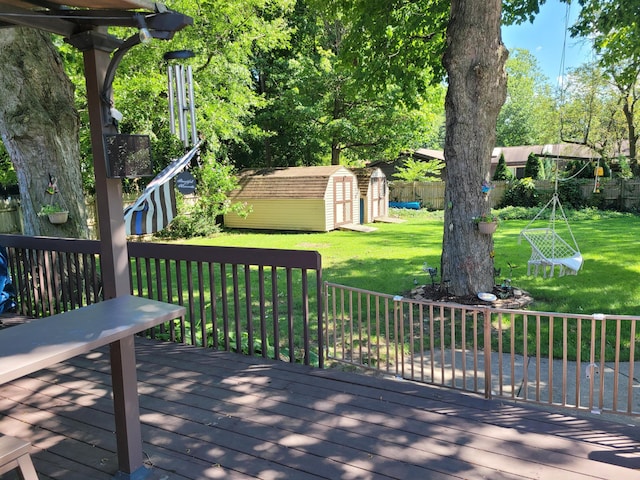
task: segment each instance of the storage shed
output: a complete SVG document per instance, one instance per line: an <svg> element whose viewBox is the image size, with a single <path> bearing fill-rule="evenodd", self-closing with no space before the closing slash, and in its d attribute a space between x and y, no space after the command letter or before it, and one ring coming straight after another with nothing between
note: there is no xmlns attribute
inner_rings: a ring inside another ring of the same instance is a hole
<svg viewBox="0 0 640 480"><path fill-rule="evenodd" d="M342 166L316 166L312 167L292 167L256 170L244 170L240 172L239 187L230 194L231 203L244 202L250 207L251 213L245 218L232 212L224 215L224 226L235 228L310 231L329 231L358 221L359 203L359 193L356 176L353 172Z"/></svg>
<svg viewBox="0 0 640 480"><path fill-rule="evenodd" d="M380 168L361 168L352 170L356 174L360 194L359 205L360 214L359 223L364 224L373 222L377 219L388 216L389 194L386 178L386 176Z"/></svg>

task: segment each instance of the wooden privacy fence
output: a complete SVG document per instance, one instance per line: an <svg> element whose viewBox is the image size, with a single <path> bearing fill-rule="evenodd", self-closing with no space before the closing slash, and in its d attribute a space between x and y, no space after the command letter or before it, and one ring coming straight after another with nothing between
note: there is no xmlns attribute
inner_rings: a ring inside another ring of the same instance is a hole
<svg viewBox="0 0 640 480"><path fill-rule="evenodd" d="M390 201L399 202L420 202L422 208L426 208L432 210L444 210L444 202L445 182L402 182L394 181L390 183L389 192L389 197ZM494 187L488 198L491 208L495 208L501 202L507 187L507 182L494 182Z"/></svg>
<svg viewBox="0 0 640 480"><path fill-rule="evenodd" d="M582 315L504 309L422 301L372 292L326 282L325 287L326 360L363 368L382 374L480 394L488 398L497 397L589 411L636 415L640 414L640 383L636 379L640 366L640 342L636 341L640 316Z"/></svg>
<svg viewBox="0 0 640 480"><path fill-rule="evenodd" d="M578 182L582 199L590 204L627 211L640 210L640 179L605 178L600 180L598 193L594 193L595 187L595 180L581 179ZM391 201L406 202L420 202L423 208L438 210L444 210L444 182L432 182L428 183L416 182L401 182L395 181L390 184L390 192L389 197ZM508 187L508 182L500 181L493 181L494 187L489 195L488 199L491 208L496 208L501 202ZM553 181L535 181L537 190L542 193L552 193L555 185Z"/></svg>
<svg viewBox="0 0 640 480"><path fill-rule="evenodd" d="M130 242L128 246L130 262L132 294L186 306L187 316L167 323L147 333L153 338L227 350L319 366L323 366L322 347L322 275L320 254L313 251L191 246L185 245ZM103 300L100 277L99 242L92 240L61 239L0 234L0 245L7 247L10 273L17 295L18 313L32 317L44 317Z"/></svg>
<svg viewBox="0 0 640 480"><path fill-rule="evenodd" d="M634 179L627 180L616 178L614 179L605 179L600 181L599 194L602 198L606 206L610 206L622 210L640 210L640 179ZM590 184L582 185L582 193L585 198L593 194L594 185L592 181Z"/></svg>
<svg viewBox="0 0 640 480"><path fill-rule="evenodd" d="M14 197L8 198L0 199L0 233L19 233L23 230L22 225L22 218L19 199Z"/></svg>

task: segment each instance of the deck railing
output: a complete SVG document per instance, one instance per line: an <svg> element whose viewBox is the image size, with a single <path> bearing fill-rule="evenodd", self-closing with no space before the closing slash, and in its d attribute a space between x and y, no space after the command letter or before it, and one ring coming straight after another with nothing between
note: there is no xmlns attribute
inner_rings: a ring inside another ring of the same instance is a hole
<svg viewBox="0 0 640 480"><path fill-rule="evenodd" d="M325 350L327 361L368 369L381 374L482 394L487 398L494 397L599 412L636 415L640 413L640 383L635 378L634 362L640 357L640 342L636 341L640 316L580 315L504 309L422 301L377 293L325 282L326 343Z"/></svg>
<svg viewBox="0 0 640 480"><path fill-rule="evenodd" d="M187 306L187 315L147 333L154 338L228 350L324 367L324 360L369 369L381 374L477 393L482 395L594 411L637 415L640 411L640 383L635 379L640 348L637 316L580 315L492 308L420 301L322 282L321 260L318 252L145 243L129 243L132 293ZM18 295L19 313L34 317L44 317L102 300L99 243L95 241L0 235L0 244L8 249L10 273Z"/></svg>
<svg viewBox="0 0 640 480"><path fill-rule="evenodd" d="M323 366L322 347L322 275L320 254L312 251L197 246L130 242L129 248L132 294L187 306L187 315L148 333L151 337L201 346L235 351L293 362ZM73 309L102 300L99 241L0 235L0 245L7 247L10 272L18 300L18 313L38 318Z"/></svg>

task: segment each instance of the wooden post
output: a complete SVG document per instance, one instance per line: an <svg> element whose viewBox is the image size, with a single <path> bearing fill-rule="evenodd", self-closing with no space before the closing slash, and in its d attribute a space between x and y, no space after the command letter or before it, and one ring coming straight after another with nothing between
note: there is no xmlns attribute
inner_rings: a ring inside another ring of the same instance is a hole
<svg viewBox="0 0 640 480"><path fill-rule="evenodd" d="M94 44L92 48L83 51L92 147L94 165L99 237L101 245L101 268L104 296L105 300L130 293L129 265L124 222L121 179L107 177L106 156L103 138L104 134L116 133L116 126L106 123L108 105L102 100L102 92L107 67L110 61L111 45L100 48Z"/></svg>
<svg viewBox="0 0 640 480"><path fill-rule="evenodd" d="M104 40L106 30L97 29L93 32L85 32L81 40L83 46L75 45L83 51L95 179L101 259L101 275L105 300L130 294L129 261L124 222L121 179L107 178L106 154L104 146L104 134L116 133L116 127L108 122L108 105L102 97L107 68L111 60L111 52L120 45ZM124 480L135 480L145 478L148 471L144 466L139 411L134 343L132 338L115 342L110 345L111 364L119 473L115 477Z"/></svg>

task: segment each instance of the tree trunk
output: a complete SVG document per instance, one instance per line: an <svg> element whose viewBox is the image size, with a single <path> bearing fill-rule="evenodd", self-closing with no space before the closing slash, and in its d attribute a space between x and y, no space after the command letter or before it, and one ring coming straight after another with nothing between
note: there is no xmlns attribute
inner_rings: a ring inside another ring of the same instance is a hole
<svg viewBox="0 0 640 480"><path fill-rule="evenodd" d="M26 235L43 235L61 237L88 238L88 232L80 166L79 139L79 118L75 108L73 86L64 71L62 62L48 35L30 28L7 28L0 31L0 134L17 173ZM37 215L42 206L55 202L69 211L69 220L63 225L52 225L48 219ZM51 176L57 181L58 193L52 195L46 192Z"/></svg>
<svg viewBox="0 0 640 480"><path fill-rule="evenodd" d="M331 165L340 165L340 158L341 150L340 143L337 139L332 142L331 151Z"/></svg>
<svg viewBox="0 0 640 480"><path fill-rule="evenodd" d="M627 123L627 127L629 147L629 160L635 174L640 170L639 165L640 163L636 157L636 146L638 137L635 130L634 118L635 116L635 100L630 103L628 95L626 100L624 100L623 109L624 115Z"/></svg>
<svg viewBox="0 0 640 480"><path fill-rule="evenodd" d="M489 181L491 154L495 144L497 117L506 97L506 73L504 67L508 52L502 43L500 30L501 16L501 0L468 1L452 0L447 35L447 45L443 63L448 73L448 89L445 102L446 122L446 134L444 152L446 165L445 176L445 205L443 247L441 263L442 280L449 281L450 291L456 295L468 295L492 291L494 283L492 235L480 234L473 219L490 211L488 199L482 192L482 181Z"/></svg>

